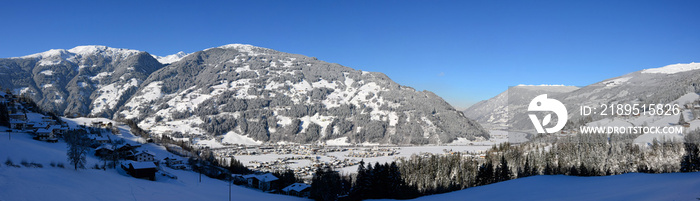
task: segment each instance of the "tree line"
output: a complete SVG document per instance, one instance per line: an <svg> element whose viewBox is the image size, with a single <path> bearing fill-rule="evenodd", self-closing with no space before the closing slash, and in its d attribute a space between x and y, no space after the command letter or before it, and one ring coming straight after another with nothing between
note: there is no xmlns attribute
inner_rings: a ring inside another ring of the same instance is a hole
<svg viewBox="0 0 700 201"><path fill-rule="evenodd" d="M700 129L685 134L683 142L668 140L655 140L650 143L641 145L633 142L638 135L581 134L563 137L541 135L529 142L517 145L506 143L495 145L481 157L477 157L473 154L425 155L414 155L389 164L360 165L355 177L341 176L329 169L318 169L314 178L312 188L312 198L319 200L403 199L433 194L442 193L519 178L541 175L600 176L621 174L633 172L650 173L690 172L700 171ZM350 189L346 190L344 182L349 183Z"/></svg>

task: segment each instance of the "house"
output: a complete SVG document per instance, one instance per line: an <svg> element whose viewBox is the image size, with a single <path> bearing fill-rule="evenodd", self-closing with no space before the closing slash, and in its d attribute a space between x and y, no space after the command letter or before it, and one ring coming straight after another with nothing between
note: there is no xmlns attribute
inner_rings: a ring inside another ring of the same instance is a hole
<svg viewBox="0 0 700 201"><path fill-rule="evenodd" d="M136 148L140 147L140 145L131 145L128 143L127 143L117 146L116 150L119 151L131 151L135 149Z"/></svg>
<svg viewBox="0 0 700 201"><path fill-rule="evenodd" d="M55 136L61 136L67 131L67 127L65 127L58 125L53 125L48 128L48 129L53 131L51 132L53 132Z"/></svg>
<svg viewBox="0 0 700 201"><path fill-rule="evenodd" d="M111 142L109 138L105 136L93 135L91 135L90 134L89 139L100 144L110 143Z"/></svg>
<svg viewBox="0 0 700 201"><path fill-rule="evenodd" d="M22 113L13 113L8 115L10 119L13 119L26 121L27 119L27 118L26 114Z"/></svg>
<svg viewBox="0 0 700 201"><path fill-rule="evenodd" d="M302 197L309 197L310 195L311 185L303 183L294 183L282 189L282 193L283 192L288 195L290 195Z"/></svg>
<svg viewBox="0 0 700 201"><path fill-rule="evenodd" d="M145 150L138 152L134 154L134 159L139 162L151 162L155 161L155 154L148 152L148 150Z"/></svg>
<svg viewBox="0 0 700 201"><path fill-rule="evenodd" d="M148 178L151 180L155 180L155 174L158 170L156 165L152 162L143 162L129 161L121 164L122 168L123 169L130 175L133 177L138 178Z"/></svg>
<svg viewBox="0 0 700 201"><path fill-rule="evenodd" d="M10 124L10 128L12 129L21 130L25 130L23 129L27 128L27 122L23 120L15 119L11 119L9 120Z"/></svg>
<svg viewBox="0 0 700 201"><path fill-rule="evenodd" d="M101 146L97 148L96 148L95 152L95 156L102 157L106 157L111 155L114 153L114 149L113 145L108 145L106 144Z"/></svg>
<svg viewBox="0 0 700 201"><path fill-rule="evenodd" d="M255 175L247 175L243 177L248 181L248 186L260 189L264 191L268 191L274 189L276 186L278 179L279 178L275 177L272 173L265 173L267 174Z"/></svg>
<svg viewBox="0 0 700 201"><path fill-rule="evenodd" d="M134 149L140 147L140 145L133 146L128 143L127 143L120 145L116 146L115 151L119 153L120 156L127 159L132 160L134 159Z"/></svg>
<svg viewBox="0 0 700 201"><path fill-rule="evenodd" d="M34 123L32 127L27 129L31 129L34 130L43 129L48 129L49 127L49 125L44 123Z"/></svg>
<svg viewBox="0 0 700 201"><path fill-rule="evenodd" d="M39 140L45 141L49 141L54 142L52 141L57 141L55 138L53 133L52 130L51 130L44 128L40 128L35 131L35 135L34 139Z"/></svg>
<svg viewBox="0 0 700 201"><path fill-rule="evenodd" d="M56 120L55 122L50 116L44 116L41 118L41 122L47 125L52 125L56 124Z"/></svg>
<svg viewBox="0 0 700 201"><path fill-rule="evenodd" d="M164 160L166 165L171 168L176 169L185 169L186 167L184 164L183 160L173 157L175 156L166 157L166 158L162 160Z"/></svg>
<svg viewBox="0 0 700 201"><path fill-rule="evenodd" d="M258 186L257 180L254 180L255 174L250 174L241 176L246 182L245 184L249 187L254 187Z"/></svg>
<svg viewBox="0 0 700 201"><path fill-rule="evenodd" d="M102 127L103 123L102 121L93 121L91 125L93 127L98 128Z"/></svg>
<svg viewBox="0 0 700 201"><path fill-rule="evenodd" d="M247 181L245 177L244 179L244 175L238 174L231 174L231 180L232 180L234 184L239 185L247 184Z"/></svg>

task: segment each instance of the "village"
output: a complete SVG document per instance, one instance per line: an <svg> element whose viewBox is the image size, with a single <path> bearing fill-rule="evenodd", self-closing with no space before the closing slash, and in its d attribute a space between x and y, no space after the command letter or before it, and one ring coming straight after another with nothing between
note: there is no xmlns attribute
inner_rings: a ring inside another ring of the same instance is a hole
<svg viewBox="0 0 700 201"><path fill-rule="evenodd" d="M10 126L7 132L10 139L13 133L30 135L33 139L47 143L58 143L68 132L79 133L89 142L90 154L103 161L103 165L95 164L93 168L116 168L133 177L156 181L160 179L179 179L171 171L201 171L198 164L191 164L193 155L175 145L169 144L161 145L151 140L133 136L126 125L105 119L88 118L80 123L72 122L73 126L63 118L38 113L31 102L11 94L0 92L0 102L7 107ZM483 158L485 148L474 151L428 148L422 147L351 146L304 145L300 144L275 144L247 145L230 144L219 148L201 148L210 150L218 159L235 158L243 161L248 169L252 170L253 174L230 174L223 178L233 183L267 192L284 194L303 197L309 197L311 179L317 168L330 167L336 170L348 170L345 174L352 173L361 160L369 163L394 161L401 157L416 155L420 157L429 157L433 155L461 154L465 157ZM303 182L282 185L273 173L285 172L290 170ZM220 173L227 172L222 168L218 168ZM125 136L122 132L129 133L129 137ZM409 149L404 154L401 149ZM155 147L168 147L161 150Z"/></svg>
<svg viewBox="0 0 700 201"><path fill-rule="evenodd" d="M132 177L157 181L163 179L169 179L178 180L177 175L170 172L179 170L186 171L193 171L196 167L188 162L190 158L182 156L177 153L164 152L164 148L157 144L143 140L128 142L117 127L126 125L116 125L112 122L94 120L77 125L71 125L59 117L43 115L35 110L31 103L9 92L0 92L0 104L6 106L9 119L9 129L3 130L11 141L12 135L29 135L32 139L46 143L57 143L65 137L69 132L80 133L89 145L89 154L99 158L103 165L95 164L93 169L105 169L109 167L116 167L118 171L123 171ZM260 165L254 173L245 175L235 174L228 175L224 178L233 183L267 192L303 197L308 197L311 185L306 183L299 182L282 186L278 183L279 179L270 172L279 170L275 168L264 169L265 165ZM344 161L343 162L321 163L323 165L338 167L355 163ZM294 172L309 174L312 170L300 170ZM259 153L269 153L270 149L262 148ZM157 149L153 147L160 147L163 149ZM306 149L302 151L311 151ZM145 144L138 141L146 142Z"/></svg>
<svg viewBox="0 0 700 201"><path fill-rule="evenodd" d="M298 178L310 179L316 169L320 167L331 167L334 169L339 169L356 165L360 162L359 160L331 155L328 153L333 153L350 152L345 157L366 158L388 156L393 156L399 153L398 148L392 147L393 148L373 147L371 148L359 147L324 146L318 145L280 144L269 144L265 145L237 145L221 148L211 149L219 158L262 155L283 156L270 161L261 161L257 160L249 161L248 169L265 172L279 172L288 170L292 170Z"/></svg>

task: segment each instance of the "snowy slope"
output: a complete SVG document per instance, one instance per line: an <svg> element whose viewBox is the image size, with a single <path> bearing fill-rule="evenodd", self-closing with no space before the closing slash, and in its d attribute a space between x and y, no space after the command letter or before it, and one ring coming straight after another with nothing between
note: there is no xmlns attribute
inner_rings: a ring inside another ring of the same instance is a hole
<svg viewBox="0 0 700 201"><path fill-rule="evenodd" d="M511 103L517 103L528 102L533 97L544 93L552 95L570 92L579 88L574 86L544 85L538 85L534 86L530 85L520 85L511 87L504 92L490 99L479 102L465 110L464 113L466 116L475 120L487 128L494 129L508 129L508 121L509 109L512 111L516 111L514 107L524 107L524 105L514 104L508 104Z"/></svg>
<svg viewBox="0 0 700 201"><path fill-rule="evenodd" d="M384 74L357 70L348 67L321 61L315 58L281 52L270 49L241 44L230 44L193 53L152 73L137 92L116 112L116 118L136 120L140 127L156 134L171 135L178 138L190 138L202 146L217 147L223 143L240 144L257 144L265 142L323 143L342 144L354 143L411 144L436 144L449 143L458 138L474 139L477 135L488 138L487 133L475 122L468 119L439 97L428 91L420 91L395 83Z"/></svg>
<svg viewBox="0 0 700 201"><path fill-rule="evenodd" d="M693 63L695 62L688 64L675 64L662 67L658 68L646 69L641 72L643 73L655 73L668 74L672 74L689 71L696 70L700 69L700 63Z"/></svg>
<svg viewBox="0 0 700 201"><path fill-rule="evenodd" d="M178 61L189 54L181 51L178 53L166 56L159 56L153 55L153 57L157 59L160 63L165 64L170 64Z"/></svg>
<svg viewBox="0 0 700 201"><path fill-rule="evenodd" d="M59 114L69 116L93 116L110 117L138 88L141 83L152 72L163 66L149 54L141 51L92 45L90 46L79 46L69 49L53 49L45 52L14 58L0 59L0 65L8 67L0 69L0 86L12 89L18 94L24 94L30 96L41 108L50 108Z"/></svg>
<svg viewBox="0 0 700 201"><path fill-rule="evenodd" d="M608 79L565 93L548 93L549 97L560 101L567 107L569 123L577 122L584 118L580 116L579 106L585 106L598 107L602 104L664 104L677 102L681 104L697 100L698 96L692 94L700 92L700 64L696 63L675 64L657 68L643 70ZM478 103L466 110L465 115L487 125L494 124L519 131L534 132L534 128L527 114L527 104L536 96L546 92L534 93L510 93L512 88L495 97ZM597 121L606 118L600 115L592 115L593 121Z"/></svg>
<svg viewBox="0 0 700 201"><path fill-rule="evenodd" d="M0 182L0 200L22 201L27 200L54 200L58 201L67 200L228 200L228 182L202 177L202 183L198 182L199 175L193 172L163 168L167 171L177 176L177 180L159 176L155 181L133 178L120 169L95 170L89 169L74 171L67 161L66 152L67 145L61 141L57 143L48 143L34 140L27 134L13 133L10 139L4 131L0 136ZM232 190L233 200L306 200L301 198L265 193L252 189L233 185ZM140 149L147 149L160 159L170 155L162 147L151 144L145 144ZM17 165L23 160L42 164L44 168L10 167L3 163L9 158ZM101 162L89 152L87 159L88 167ZM135 137L126 130L122 130L122 134L127 138L127 142L134 142ZM62 163L66 165L66 169L49 166L51 162ZM80 121L70 123L74 125L82 125ZM82 119L87 121L91 119Z"/></svg>
<svg viewBox="0 0 700 201"><path fill-rule="evenodd" d="M241 44L230 44L188 54L183 52L163 57L141 51L100 46L80 46L69 49L55 49L22 57L0 59L0 76L0 85L29 96L42 108L50 108L60 115L72 117L103 117L111 119L131 119L137 121L139 126L156 134L171 134L175 137L201 141L214 145L224 143L239 143L286 142L347 144L351 143L414 144L447 144L459 138L474 139L478 136L488 138L487 132L477 123L467 118L434 93L399 85L382 73L362 71L301 55L285 53L270 49ZM227 133L234 133L241 136L231 135L223 136Z"/></svg>
<svg viewBox="0 0 700 201"><path fill-rule="evenodd" d="M426 196L415 199L422 201L469 200L565 200L573 201L578 200L695 200L700 197L700 172L692 173L676 173L654 174L632 173L620 175L596 177L580 177L559 175L555 176L543 175L512 180L443 194Z"/></svg>

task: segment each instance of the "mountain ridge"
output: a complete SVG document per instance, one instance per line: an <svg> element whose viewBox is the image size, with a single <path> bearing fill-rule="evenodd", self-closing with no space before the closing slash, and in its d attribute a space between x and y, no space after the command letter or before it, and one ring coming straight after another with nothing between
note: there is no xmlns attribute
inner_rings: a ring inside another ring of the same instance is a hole
<svg viewBox="0 0 700 201"><path fill-rule="evenodd" d="M688 93L700 93L700 66L696 62L686 64L673 64L657 68L646 69L607 79L564 93L553 93L548 96L563 102L569 112L570 121L579 124L584 121L578 111L580 106L585 105L593 107L611 103L634 104L648 104L669 103ZM469 117L488 127L496 124L500 128L514 128L519 131L528 130L523 128L531 127L531 123L525 114L527 104L535 95L544 93L529 94L511 90L511 95L522 97L516 101L510 101L506 104L495 104L501 99L508 99L501 96L507 96L512 88L509 89L495 97L483 101L465 110L465 114ZM499 114L506 110L506 106L510 106L512 111L509 115L495 116L492 114ZM492 103L486 107L484 103ZM595 118L586 121L599 120Z"/></svg>
<svg viewBox="0 0 700 201"><path fill-rule="evenodd" d="M260 142L280 142L313 143L331 140L349 143L436 144L448 143L458 138L474 139L478 137L488 138L487 132L477 123L470 120L434 93L396 84L385 74L357 70L337 64L324 62L311 57L243 44L229 44L188 54L181 52L170 58L171 63L164 64L165 59L142 51L98 46L80 46L67 50L55 49L22 57L0 59L0 65L13 68L0 69L0 76L14 74L21 79L10 78L0 84L38 100L39 105L69 116L96 116L135 121L142 127L159 135L171 135L177 138L188 138L199 141L215 141L223 144L225 139L244 137Z"/></svg>

